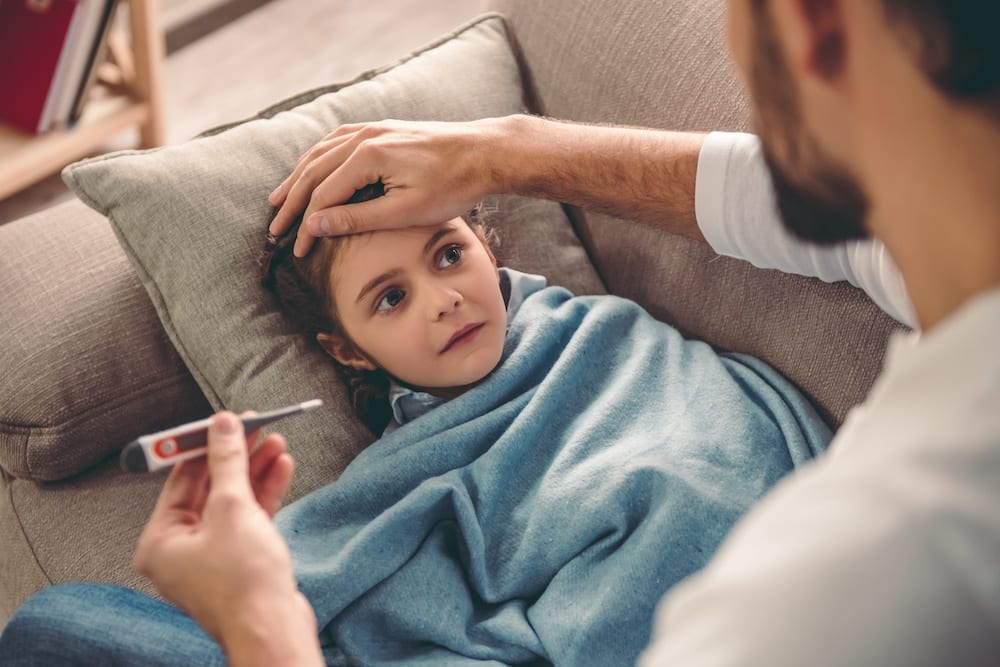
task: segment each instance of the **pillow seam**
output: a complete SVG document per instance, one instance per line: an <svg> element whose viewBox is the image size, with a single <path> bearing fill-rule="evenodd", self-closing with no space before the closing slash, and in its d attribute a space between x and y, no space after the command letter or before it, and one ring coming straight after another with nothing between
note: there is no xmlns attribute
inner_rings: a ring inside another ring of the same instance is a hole
<svg viewBox="0 0 1000 667"><path fill-rule="evenodd" d="M87 408L82 411L76 411L72 413L74 418L89 415L94 412L100 410L114 409L114 407L126 405L135 397L144 397L151 394L150 388L159 388L166 384L171 384L186 374L178 373L151 383L146 383L142 388L128 392L128 398L123 398L116 401L104 403L100 406L95 406ZM31 424L19 423L6 420L0 420L0 433L13 434L57 430L65 428L64 424L72 423L73 419L61 423L47 424Z"/></svg>

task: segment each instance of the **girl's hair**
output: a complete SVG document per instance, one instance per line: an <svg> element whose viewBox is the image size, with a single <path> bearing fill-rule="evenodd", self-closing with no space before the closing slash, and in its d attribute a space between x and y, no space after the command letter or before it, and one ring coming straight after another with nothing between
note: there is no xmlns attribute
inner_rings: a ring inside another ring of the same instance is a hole
<svg viewBox="0 0 1000 667"><path fill-rule="evenodd" d="M261 261L262 285L271 291L282 310L315 345L317 333L327 333L357 348L340 323L333 294L331 275L333 263L342 244L342 237L318 237L312 249L305 258L294 257L293 247L302 219L301 214L289 230L280 239L268 235ZM353 410L365 425L376 435L381 434L392 417L389 401L389 375L381 369L370 371L349 367L330 357L345 383ZM357 191L346 203L357 203L376 198L385 194L380 180ZM462 218L475 230L481 228L482 206L478 205Z"/></svg>

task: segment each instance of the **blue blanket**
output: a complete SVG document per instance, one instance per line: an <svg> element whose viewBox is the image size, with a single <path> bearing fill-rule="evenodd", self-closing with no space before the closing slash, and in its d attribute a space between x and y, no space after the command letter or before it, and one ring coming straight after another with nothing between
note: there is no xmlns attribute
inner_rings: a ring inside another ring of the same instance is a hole
<svg viewBox="0 0 1000 667"><path fill-rule="evenodd" d="M719 355L704 343L690 341L631 302L614 297L574 297L562 288L549 287L529 295L511 319L502 363L483 383L376 441L351 464L339 480L284 508L277 521L291 548L300 588L314 606L327 660L332 664L489 664L630 665L648 642L655 605L669 588L704 565L738 518L784 475L825 449L831 433L789 382L760 361L742 355Z"/></svg>

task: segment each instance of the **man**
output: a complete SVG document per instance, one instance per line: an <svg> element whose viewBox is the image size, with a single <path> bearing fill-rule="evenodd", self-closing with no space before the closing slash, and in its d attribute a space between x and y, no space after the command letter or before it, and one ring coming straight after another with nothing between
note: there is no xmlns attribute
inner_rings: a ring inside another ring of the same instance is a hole
<svg viewBox="0 0 1000 667"><path fill-rule="evenodd" d="M459 125L384 123L340 128L309 152L271 198L283 206L271 229L280 234L304 207L308 221L296 250L305 254L316 235L440 221L462 212L488 192L510 192L547 197L643 221L710 242L717 251L831 279L851 278L896 316L923 331L893 340L884 372L864 404L852 412L835 439L831 455L781 484L739 525L707 568L666 596L643 665L879 665L1000 664L1000 354L1000 78L994 5L973 0L739 0L730 3L730 46L752 94L764 158L754 138L586 127L521 116ZM320 664L310 611L294 587L286 549L266 517L286 487L289 467L279 441L248 467L244 439L231 415L221 415L210 435L209 467L172 475L140 543L136 565L224 646L232 664ZM767 210L771 191L757 186L767 163L783 219L798 235L828 243L872 235L884 243L817 249L786 236ZM388 192L381 200L337 207L361 186L379 180ZM744 220L709 214L711 202L736 200L751 210ZM902 291L884 258L887 249L906 284Z"/></svg>

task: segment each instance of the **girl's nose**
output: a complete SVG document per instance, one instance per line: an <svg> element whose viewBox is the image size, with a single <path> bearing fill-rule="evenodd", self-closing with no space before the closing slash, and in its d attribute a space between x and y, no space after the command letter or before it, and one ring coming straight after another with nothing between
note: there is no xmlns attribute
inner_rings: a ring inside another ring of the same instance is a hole
<svg viewBox="0 0 1000 667"><path fill-rule="evenodd" d="M464 299L459 291L448 287L442 287L436 291L433 303L432 314L435 320L439 320L447 316L455 311L460 306Z"/></svg>

